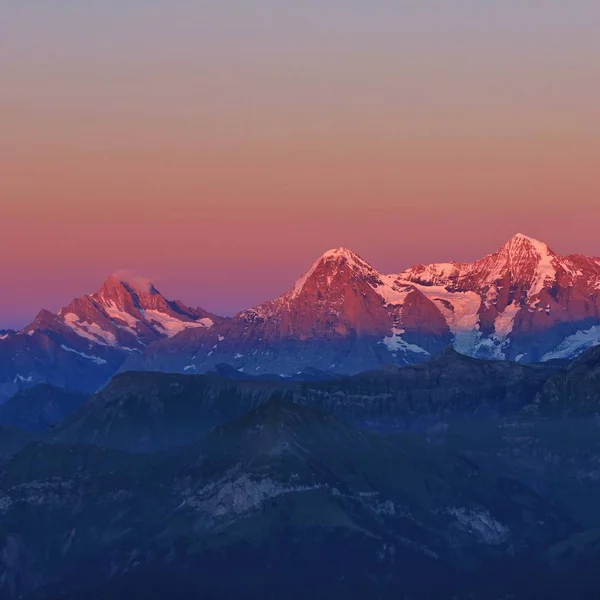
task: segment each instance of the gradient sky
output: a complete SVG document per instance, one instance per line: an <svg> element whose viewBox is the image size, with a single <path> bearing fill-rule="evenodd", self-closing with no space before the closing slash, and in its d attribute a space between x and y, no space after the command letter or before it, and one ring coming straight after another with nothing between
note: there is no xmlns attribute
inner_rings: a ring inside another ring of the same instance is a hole
<svg viewBox="0 0 600 600"><path fill-rule="evenodd" d="M496 249L517 230L542 239L558 251L600 255L600 3L596 0L394 0L261 0L245 1L122 0L3 0L0 19L0 326L21 326L42 307L57 309L73 297L96 290L109 273L125 269L153 278L166 295L225 314L257 303L283 292L327 248L345 245L384 271L395 272L417 262L473 259Z"/></svg>

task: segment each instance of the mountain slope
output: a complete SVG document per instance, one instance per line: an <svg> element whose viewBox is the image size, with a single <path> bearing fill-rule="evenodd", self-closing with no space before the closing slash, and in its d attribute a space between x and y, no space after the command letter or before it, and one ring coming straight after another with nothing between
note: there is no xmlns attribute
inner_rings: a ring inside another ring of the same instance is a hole
<svg viewBox="0 0 600 600"><path fill-rule="evenodd" d="M585 352L570 365L564 376L551 378L545 386L540 400L540 404L545 413L557 415L596 416L600 415L600 347L595 347Z"/></svg>
<svg viewBox="0 0 600 600"><path fill-rule="evenodd" d="M0 425L0 461L18 452L33 440L35 436L31 433L9 426Z"/></svg>
<svg viewBox="0 0 600 600"><path fill-rule="evenodd" d="M572 358L588 346L600 343L600 258L588 258L580 255L560 256L545 244L518 233L497 252L470 264L456 263L415 266L395 277L396 285L413 284L436 304L445 316L454 334L454 343L458 350L469 355L493 358L506 358L531 362L556 358Z"/></svg>
<svg viewBox="0 0 600 600"><path fill-rule="evenodd" d="M118 375L102 390L93 396L74 414L51 432L51 439L63 443L84 443L88 441L104 446L133 451L148 451L193 442L203 437L210 428L236 418L274 398L284 398L299 404L329 411L344 422L364 428L386 431L395 431L465 418L476 419L546 414L547 408L539 399L548 382L565 376L565 371L557 367L525 365L503 361L485 361L463 356L449 349L430 361L400 368L390 367L354 376L340 377L323 381L286 381L273 379L241 378L230 379L217 375L187 375L150 372L130 372Z"/></svg>
<svg viewBox="0 0 600 600"><path fill-rule="evenodd" d="M399 586L413 598L447 597L448 589L477 589L487 578L481 574L503 556L513 554L516 564L532 565L534 550L554 544L577 532L572 523L525 486L508 479L498 479L455 456L441 454L416 439L360 433L324 412L273 399L233 422L213 430L202 442L166 455L140 456L88 447L33 444L14 457L0 470L0 531L9 533L14 559L4 567L3 582L15 581L24 596L37 590L47 599L69 593L88 598L131 598L131 578L137 579L137 597L150 597L156 576L170 582L168 598L182 581L189 585L187 597L276 597L283 589L285 597L339 597L360 591L359 597L397 598ZM27 519L37 527L20 527L23 506L27 506Z"/></svg>
<svg viewBox="0 0 600 600"><path fill-rule="evenodd" d="M275 393L284 393L292 388L290 384L275 381L231 380L212 375L186 375L128 372L117 376L104 388L89 399L80 410L51 432L51 439L61 443L91 443L125 450L146 452L172 446L179 446L199 440L213 427L238 417L248 410L266 401Z"/></svg>
<svg viewBox="0 0 600 600"><path fill-rule="evenodd" d="M462 355L449 348L429 361L399 368L392 366L336 380L303 384L300 393L301 402L324 407L346 421L381 430L393 430L424 424L464 418L484 419L532 414L536 415L547 409L540 407L540 398L548 381L565 377L563 369L546 365L523 365L511 362L476 359Z"/></svg>
<svg viewBox="0 0 600 600"><path fill-rule="evenodd" d="M51 386L47 384L41 384L21 391L0 406L0 424L12 426L25 430L40 431L51 427L62 421L82 406L87 399L88 395Z"/></svg>

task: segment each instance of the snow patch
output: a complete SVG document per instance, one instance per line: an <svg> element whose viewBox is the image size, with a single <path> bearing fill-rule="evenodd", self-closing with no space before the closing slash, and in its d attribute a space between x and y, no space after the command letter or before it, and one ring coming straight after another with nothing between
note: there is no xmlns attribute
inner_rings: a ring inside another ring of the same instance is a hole
<svg viewBox="0 0 600 600"><path fill-rule="evenodd" d="M399 351L405 353L423 354L429 356L429 352L417 345L406 342L402 337L404 330L393 328L392 331L392 336L386 337L382 340L382 342L390 352L395 352Z"/></svg>
<svg viewBox="0 0 600 600"><path fill-rule="evenodd" d="M203 318L197 321L184 321L172 316L157 310L142 310L142 314L152 323L160 327L168 337L173 337L188 328L211 328L214 324L213 320L209 318Z"/></svg>
<svg viewBox="0 0 600 600"><path fill-rule="evenodd" d="M108 301L105 306L105 311L111 319L119 320L126 323L130 329L135 329L137 326L139 321L129 313L121 310L110 301Z"/></svg>
<svg viewBox="0 0 600 600"><path fill-rule="evenodd" d="M506 307L502 313L497 316L494 323L495 331L495 337L500 340L505 340L513 329L515 316L519 311L521 307L514 301Z"/></svg>
<svg viewBox="0 0 600 600"><path fill-rule="evenodd" d="M428 286L417 284L412 284L437 306L454 336L454 346L457 352L467 355L474 355L481 342L482 335L479 329L479 311L481 307L481 297L475 291L459 292L448 291L444 286Z"/></svg>
<svg viewBox="0 0 600 600"><path fill-rule="evenodd" d="M573 358L585 350L600 344L600 326L594 326L589 329L579 331L567 337L552 351L546 354L541 358L542 362L548 361L554 359L568 359Z"/></svg>
<svg viewBox="0 0 600 600"><path fill-rule="evenodd" d="M528 297L532 297L540 293L544 287L547 281L556 279L556 271L552 262L552 257L546 244L530 238L527 238L538 254L540 258L536 274L536 277L528 293Z"/></svg>
<svg viewBox="0 0 600 600"><path fill-rule="evenodd" d="M382 298L385 304L394 306L403 305L406 298L415 288L410 284L403 284L397 280L397 276L391 275L383 275L379 277L383 283L375 288L375 290Z"/></svg>
<svg viewBox="0 0 600 600"><path fill-rule="evenodd" d="M78 335L97 344L113 346L116 344L116 337L112 333L105 330L97 324L80 321L79 316L73 313L68 313L63 316L65 324Z"/></svg>
<svg viewBox="0 0 600 600"><path fill-rule="evenodd" d="M64 351L76 354L86 359L90 360L94 362L98 365L102 365L107 364L107 361L101 358L83 353L75 350L64 345L61 345L61 347Z"/></svg>
<svg viewBox="0 0 600 600"><path fill-rule="evenodd" d="M439 286L442 282L447 282L449 278L455 276L459 267L459 265L455 263L436 263L428 265L421 265L410 270L412 280L413 276L419 283L428 287L433 286ZM400 275L400 279L402 279L402 275Z"/></svg>

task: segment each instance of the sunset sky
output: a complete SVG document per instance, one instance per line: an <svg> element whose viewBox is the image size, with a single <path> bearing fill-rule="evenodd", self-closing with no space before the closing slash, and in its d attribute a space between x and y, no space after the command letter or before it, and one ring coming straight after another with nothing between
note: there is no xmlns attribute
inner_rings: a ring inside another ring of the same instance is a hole
<svg viewBox="0 0 600 600"><path fill-rule="evenodd" d="M153 279L164 294L226 315L282 293L326 249L342 245L353 249L383 271L396 272L416 262L471 260L493 251L517 231L542 239L559 252L600 255L600 3L596 0L409 0L269 0L239 1L129 0L43 1L4 0L0 13L0 327L25 325L41 307L56 310L73 297L96 290L110 273L125 269Z"/></svg>

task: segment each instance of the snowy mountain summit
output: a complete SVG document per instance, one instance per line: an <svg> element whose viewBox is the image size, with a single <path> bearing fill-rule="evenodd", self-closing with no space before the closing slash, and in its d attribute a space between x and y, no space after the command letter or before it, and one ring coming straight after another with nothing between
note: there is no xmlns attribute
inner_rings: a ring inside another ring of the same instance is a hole
<svg viewBox="0 0 600 600"><path fill-rule="evenodd" d="M600 259L579 255L561 256L542 242L518 233L497 251L471 263L453 262L417 265L396 274L384 274L348 248L327 250L283 295L225 319L165 298L148 280L111 276L98 292L78 298L55 314L42 310L33 322L20 332L3 332L0 336L0 396L40 382L93 390L117 371L134 369L202 373L227 365L245 375L275 374L289 377L307 369L349 374L377 368L383 364L407 364L430 359L451 344L458 352L475 357L531 362L567 359L600 342Z"/></svg>
<svg viewBox="0 0 600 600"><path fill-rule="evenodd" d="M150 283L138 279L128 280L112 274L97 292L76 299L55 314L42 309L32 323L19 332L3 334L0 338L0 399L22 388L44 383L76 389L94 389L108 380L131 354L140 353L150 344L160 339L172 337L188 328L211 328L218 318L200 309L193 309L180 302L169 301Z"/></svg>
<svg viewBox="0 0 600 600"><path fill-rule="evenodd" d="M419 266L410 269L398 275L397 281L406 281L418 286L426 295L436 302L454 331L456 349L466 354L491 358L505 358L532 362L571 357L600 340L600 331L596 330L599 317L600 259L578 255L560 256L544 243L518 233L498 251L473 263Z"/></svg>
<svg viewBox="0 0 600 600"><path fill-rule="evenodd" d="M276 373L289 376L308 367L348 374L375 368L387 363L405 364L427 360L451 344L461 353L476 357L531 362L570 358L600 341L600 259L580 256L560 256L544 243L518 233L495 252L471 263L450 262L416 266L396 274L383 274L359 255L346 248L331 249L320 256L289 290L276 299L260 304L209 330L189 330L166 342L158 342L143 355L130 357L125 367L190 372L206 372L225 362L246 374Z"/></svg>

